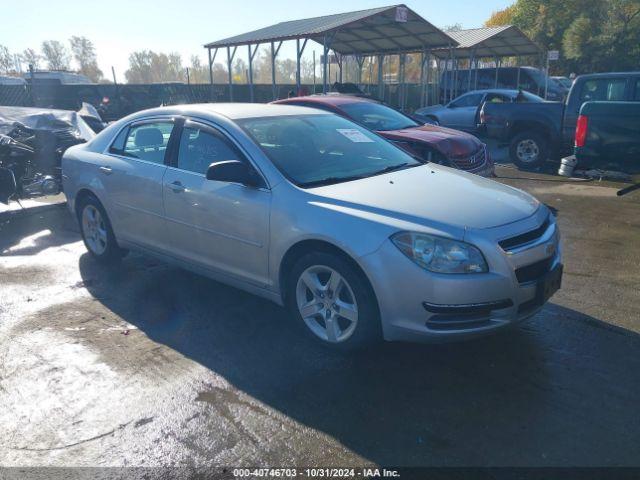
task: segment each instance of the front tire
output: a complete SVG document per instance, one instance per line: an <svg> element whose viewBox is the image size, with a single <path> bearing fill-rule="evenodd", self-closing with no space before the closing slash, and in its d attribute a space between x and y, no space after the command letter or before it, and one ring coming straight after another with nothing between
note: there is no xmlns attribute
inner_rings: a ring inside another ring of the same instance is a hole
<svg viewBox="0 0 640 480"><path fill-rule="evenodd" d="M304 255L295 263L288 278L286 296L288 309L295 320L313 339L328 347L343 350L353 350L373 346L382 339L380 319L376 298L367 280L362 273L348 261L340 256L323 252L312 252Z"/></svg>
<svg viewBox="0 0 640 480"><path fill-rule="evenodd" d="M509 149L511 161L521 169L533 169L542 166L547 160L549 151L547 139L540 133L532 131L533 132L523 132L518 134L511 140Z"/></svg>
<svg viewBox="0 0 640 480"><path fill-rule="evenodd" d="M126 251L121 249L118 245L108 217L104 208L98 200L94 197L87 197L80 202L78 207L78 218L80 229L85 246L94 259L105 264L113 263L119 261L124 255Z"/></svg>

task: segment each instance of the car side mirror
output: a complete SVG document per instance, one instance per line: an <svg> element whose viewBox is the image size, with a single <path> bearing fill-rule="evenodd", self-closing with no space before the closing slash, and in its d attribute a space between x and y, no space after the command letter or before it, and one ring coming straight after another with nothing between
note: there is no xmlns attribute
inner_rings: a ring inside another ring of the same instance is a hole
<svg viewBox="0 0 640 480"><path fill-rule="evenodd" d="M259 176L250 166L243 162L236 160L228 160L219 162L213 163L208 167L206 174L207 180L212 180L231 183L238 183L253 188L258 188L261 184Z"/></svg>

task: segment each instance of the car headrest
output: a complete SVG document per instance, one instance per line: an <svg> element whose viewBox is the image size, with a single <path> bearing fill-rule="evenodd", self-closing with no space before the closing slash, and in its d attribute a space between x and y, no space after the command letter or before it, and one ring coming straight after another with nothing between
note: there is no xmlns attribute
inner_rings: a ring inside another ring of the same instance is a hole
<svg viewBox="0 0 640 480"><path fill-rule="evenodd" d="M144 128L138 129L135 135L135 146L140 147L147 147L154 146L163 145L164 141L163 135L160 129L153 127Z"/></svg>

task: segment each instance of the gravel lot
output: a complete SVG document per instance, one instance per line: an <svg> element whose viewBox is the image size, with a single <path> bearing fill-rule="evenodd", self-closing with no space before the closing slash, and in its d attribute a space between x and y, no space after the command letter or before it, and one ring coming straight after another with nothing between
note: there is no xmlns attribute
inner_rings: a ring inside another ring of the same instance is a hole
<svg viewBox="0 0 640 480"><path fill-rule="evenodd" d="M559 182L559 178L498 168L499 175L503 182L524 188L558 211L566 257L564 287L541 313L512 331L477 341L444 345L385 344L378 350L345 357L319 348L298 334L281 308L245 293L139 255L129 255L118 268L103 268L93 262L82 245L75 223L63 206L34 209L25 214L0 216L0 466L97 466L216 465L327 466L331 465L584 466L640 465L640 213L640 192L617 198L615 185Z"/></svg>

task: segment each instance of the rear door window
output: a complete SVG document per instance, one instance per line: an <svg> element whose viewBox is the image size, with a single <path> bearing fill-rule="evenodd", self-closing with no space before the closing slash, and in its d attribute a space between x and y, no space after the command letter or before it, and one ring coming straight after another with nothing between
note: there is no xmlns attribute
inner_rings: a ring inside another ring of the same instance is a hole
<svg viewBox="0 0 640 480"><path fill-rule="evenodd" d="M475 107L479 106L483 96L483 94L468 94L470 95L465 95L461 97L451 104L452 106L457 108L462 107Z"/></svg>
<svg viewBox="0 0 640 480"><path fill-rule="evenodd" d="M635 86L634 101L640 101L640 78L637 78L635 82Z"/></svg>
<svg viewBox="0 0 640 480"><path fill-rule="evenodd" d="M488 103L509 103L513 100L511 98L505 95L498 93L490 93L489 95L488 93L485 102Z"/></svg>
<svg viewBox="0 0 640 480"><path fill-rule="evenodd" d="M174 125L172 121L159 121L155 122L147 122L131 126L128 131L122 155L129 157L147 161L154 163L163 164L167 147Z"/></svg>
<svg viewBox="0 0 640 480"><path fill-rule="evenodd" d="M625 90L627 81L623 78L599 78L587 80L584 84L581 91L580 99L582 102L593 101L625 101Z"/></svg>

